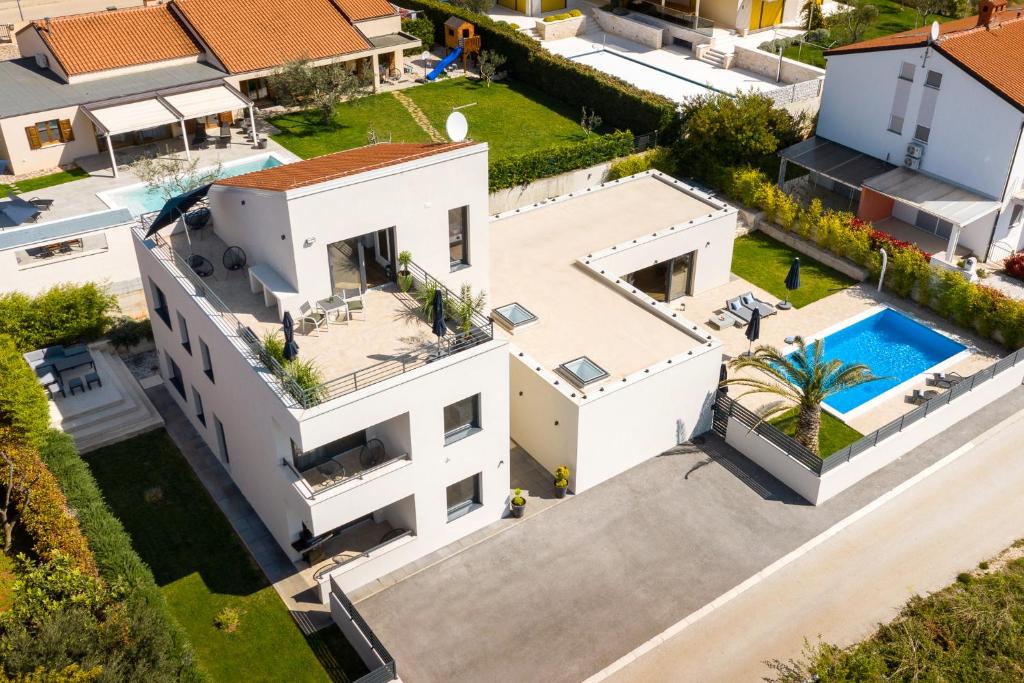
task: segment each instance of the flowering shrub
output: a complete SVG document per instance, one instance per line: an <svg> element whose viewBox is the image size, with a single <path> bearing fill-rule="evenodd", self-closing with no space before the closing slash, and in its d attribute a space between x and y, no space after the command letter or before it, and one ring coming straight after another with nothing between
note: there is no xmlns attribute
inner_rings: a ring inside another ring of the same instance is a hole
<svg viewBox="0 0 1024 683"><path fill-rule="evenodd" d="M1015 252L1006 259L1004 266L1006 273L1011 276L1019 279L1024 280L1024 252Z"/></svg>

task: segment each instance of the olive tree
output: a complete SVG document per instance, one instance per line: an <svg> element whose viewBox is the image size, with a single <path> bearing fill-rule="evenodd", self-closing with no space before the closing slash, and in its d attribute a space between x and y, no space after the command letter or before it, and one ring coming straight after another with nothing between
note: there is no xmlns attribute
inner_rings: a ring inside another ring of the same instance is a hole
<svg viewBox="0 0 1024 683"><path fill-rule="evenodd" d="M285 63L268 77L268 84L278 102L288 106L301 106L320 110L323 126L332 125L334 111L341 102L362 94L368 86L367 80L350 71L343 63L332 63L318 66L314 66L311 60L305 58Z"/></svg>

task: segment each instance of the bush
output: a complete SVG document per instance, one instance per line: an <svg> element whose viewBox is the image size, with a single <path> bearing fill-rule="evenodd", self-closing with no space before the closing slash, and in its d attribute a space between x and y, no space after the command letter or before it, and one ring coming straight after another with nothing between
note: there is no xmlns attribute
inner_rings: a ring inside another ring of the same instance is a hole
<svg viewBox="0 0 1024 683"><path fill-rule="evenodd" d="M225 607L214 617L214 626L220 630L230 633L237 631L241 620L241 614L238 609L231 607Z"/></svg>
<svg viewBox="0 0 1024 683"><path fill-rule="evenodd" d="M48 401L44 390L38 383L35 373L29 366L11 338L0 334L0 431L5 431L15 440L33 447L38 445L49 428L50 418Z"/></svg>
<svg viewBox="0 0 1024 683"><path fill-rule="evenodd" d="M403 19L401 22L401 30L406 33L418 38L422 42L422 46L405 50L404 55L410 55L418 54L425 50L429 50L434 43L435 29L433 22L424 16L416 19Z"/></svg>
<svg viewBox="0 0 1024 683"><path fill-rule="evenodd" d="M657 130L663 135L674 136L678 123L675 101L636 87L620 79L547 51L536 41L513 28L485 16L436 0L401 0L398 4L421 12L435 23L435 42L443 43L443 24L451 15L472 22L485 47L505 55L508 60L506 66L511 75L547 94L576 108L598 104L601 117L610 126L642 134Z"/></svg>
<svg viewBox="0 0 1024 683"><path fill-rule="evenodd" d="M668 148L658 147L625 158L612 163L609 169L608 181L615 180L653 169L657 170L670 175L674 175L676 171L674 161Z"/></svg>
<svg viewBox="0 0 1024 683"><path fill-rule="evenodd" d="M592 135L580 141L558 145L492 161L489 166L489 184L492 191L524 185L539 179L590 166L630 154L633 150L633 135L627 131L619 131L608 135Z"/></svg>
<svg viewBox="0 0 1024 683"><path fill-rule="evenodd" d="M150 319L136 320L127 316L122 316L114 322L107 335L108 339L114 347L118 349L127 350L138 345L144 341L153 341L153 333Z"/></svg>
<svg viewBox="0 0 1024 683"><path fill-rule="evenodd" d="M1004 261L1004 268L1007 275L1019 279L1024 280L1024 252L1014 252Z"/></svg>
<svg viewBox="0 0 1024 683"><path fill-rule="evenodd" d="M803 39L806 42L813 43L819 45L825 45L829 42L831 37L828 29L824 28L818 28L811 30L804 34Z"/></svg>
<svg viewBox="0 0 1024 683"><path fill-rule="evenodd" d="M140 628L145 627L145 638L166 653L174 679L193 682L206 680L206 676L198 667L192 647L180 626L170 616L166 602L149 568L136 553L121 523L108 508L86 463L80 458L71 438L62 432L51 429L47 434L40 452L42 459L59 483L68 501L75 511L78 521L88 540L101 576L110 583L124 584L124 603L128 611L134 614Z"/></svg>
<svg viewBox="0 0 1024 683"><path fill-rule="evenodd" d="M92 282L83 285L61 284L35 297L19 292L11 292L0 296L0 334L6 334L12 337L20 350L28 351L56 344L66 344L92 341L101 338L113 322L111 315L117 308L116 298L104 288Z"/></svg>
<svg viewBox="0 0 1024 683"><path fill-rule="evenodd" d="M578 9L573 9L569 12L568 13L569 17L577 17L582 16L582 12Z"/></svg>

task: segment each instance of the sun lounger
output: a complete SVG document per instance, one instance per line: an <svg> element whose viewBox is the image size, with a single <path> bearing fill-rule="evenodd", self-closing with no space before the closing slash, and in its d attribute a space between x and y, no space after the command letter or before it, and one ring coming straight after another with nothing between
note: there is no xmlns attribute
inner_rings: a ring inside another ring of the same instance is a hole
<svg viewBox="0 0 1024 683"><path fill-rule="evenodd" d="M964 380L963 376L955 372L948 373L933 373L932 385L946 389L952 388L955 385Z"/></svg>
<svg viewBox="0 0 1024 683"><path fill-rule="evenodd" d="M54 202L54 200L50 199L46 199L35 197L28 200L29 204L41 211L47 211L51 209Z"/></svg>
<svg viewBox="0 0 1024 683"><path fill-rule="evenodd" d="M739 297L733 299L727 300L727 309L730 314L740 319L743 323L747 323L750 321L752 314L752 310L744 306Z"/></svg>
<svg viewBox="0 0 1024 683"><path fill-rule="evenodd" d="M740 295L739 300L743 306L751 310L758 309L763 317L773 315L777 313L775 307L754 297L753 292L748 292Z"/></svg>

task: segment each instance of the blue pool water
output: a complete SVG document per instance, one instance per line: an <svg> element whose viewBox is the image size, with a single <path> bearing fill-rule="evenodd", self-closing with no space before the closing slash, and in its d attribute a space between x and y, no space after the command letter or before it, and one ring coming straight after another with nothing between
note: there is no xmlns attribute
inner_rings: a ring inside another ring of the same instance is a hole
<svg viewBox="0 0 1024 683"><path fill-rule="evenodd" d="M160 192L143 185L138 185L117 190L113 190L105 194L108 201L118 207L123 207L129 209L133 216L160 210L164 204L164 200ZM226 178L282 165L284 162L272 155L263 155L252 158L234 164L224 165L221 170L220 177Z"/></svg>
<svg viewBox="0 0 1024 683"><path fill-rule="evenodd" d="M845 363L865 363L875 375L888 378L845 390L827 399L824 403L840 413L848 412L964 350L965 346L938 333L891 309L888 308L824 337L824 355L826 359L838 359Z"/></svg>

